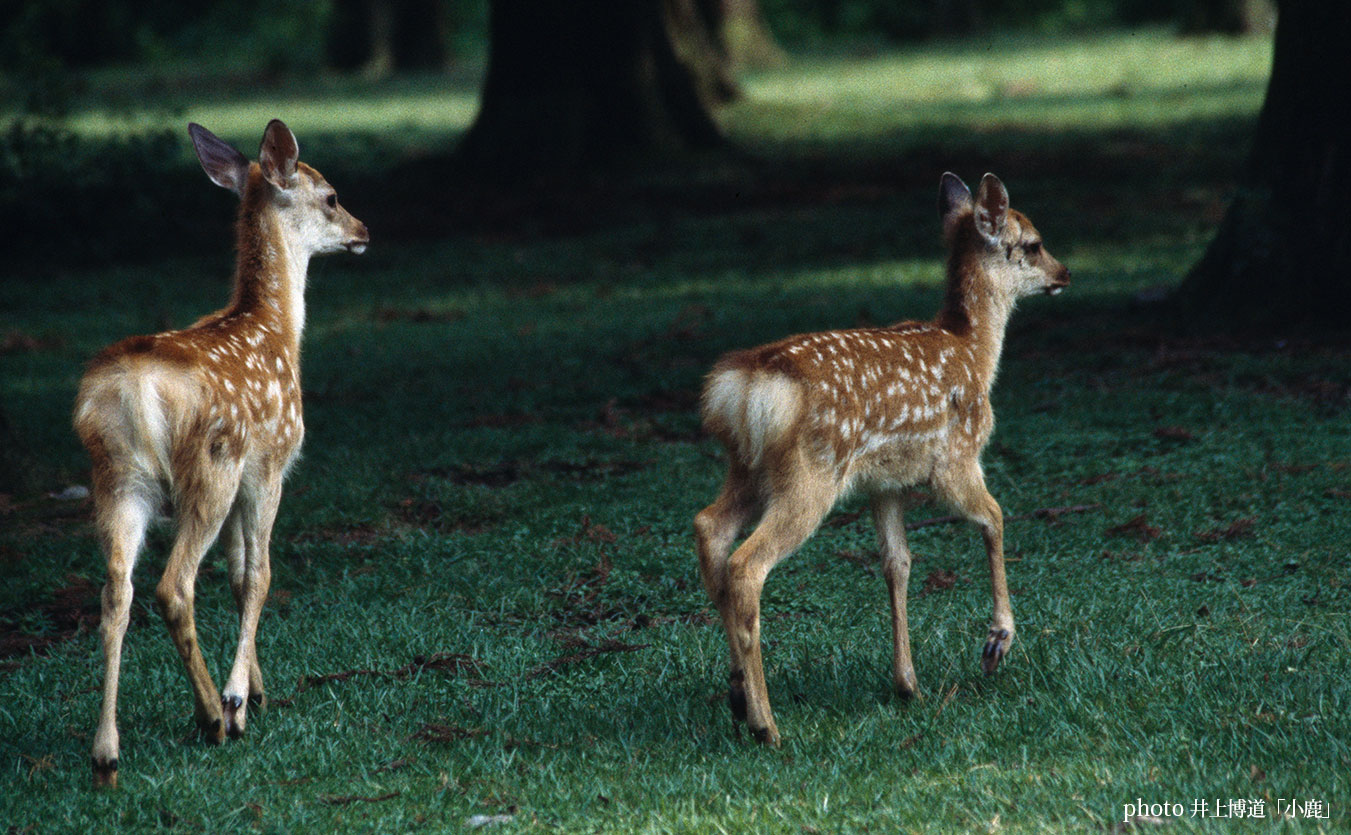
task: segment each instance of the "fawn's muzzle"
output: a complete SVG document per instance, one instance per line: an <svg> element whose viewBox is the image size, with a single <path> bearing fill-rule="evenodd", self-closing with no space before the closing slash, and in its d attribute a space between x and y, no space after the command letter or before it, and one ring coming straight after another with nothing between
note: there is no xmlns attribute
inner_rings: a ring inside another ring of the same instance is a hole
<svg viewBox="0 0 1351 835"><path fill-rule="evenodd" d="M357 230L353 238L343 245L350 252L354 254L363 254L370 240L369 232L366 226L362 222Z"/></svg>

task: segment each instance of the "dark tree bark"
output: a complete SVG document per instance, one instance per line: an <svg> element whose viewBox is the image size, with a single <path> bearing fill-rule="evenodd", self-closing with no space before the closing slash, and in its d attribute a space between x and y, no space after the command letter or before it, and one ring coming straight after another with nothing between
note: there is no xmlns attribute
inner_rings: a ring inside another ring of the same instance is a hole
<svg viewBox="0 0 1351 835"><path fill-rule="evenodd" d="M1176 293L1176 299L1185 310L1229 323L1278 327L1315 322L1342 327L1351 324L1351 141L1351 122L1342 111L1351 99L1351 67L1345 48L1351 33L1351 3L1314 0L1285 0L1280 3L1272 71L1249 162L1237 194L1209 248Z"/></svg>
<svg viewBox="0 0 1351 835"><path fill-rule="evenodd" d="M722 0L664 0L666 25L675 56L690 74L702 99L706 102L724 103L740 98L741 91L732 74L733 60L727 38L728 9Z"/></svg>
<svg viewBox="0 0 1351 835"><path fill-rule="evenodd" d="M774 37L761 11L759 0L702 0L719 5L721 17L720 30L726 53L732 65L762 68L784 66L787 62L787 56Z"/></svg>
<svg viewBox="0 0 1351 835"><path fill-rule="evenodd" d="M930 20L930 34L942 36L965 35L973 32L980 28L981 20L979 5L975 0L929 0Z"/></svg>
<svg viewBox="0 0 1351 835"><path fill-rule="evenodd" d="M448 26L443 0L335 0L328 36L327 57L329 65L341 69L358 69L368 77L383 78L396 70L439 69L448 62Z"/></svg>
<svg viewBox="0 0 1351 835"><path fill-rule="evenodd" d="M1262 0L1192 0L1183 7L1181 18L1182 32L1190 34L1201 34L1214 33L1235 35L1252 33L1263 29L1270 14L1270 5Z"/></svg>
<svg viewBox="0 0 1351 835"><path fill-rule="evenodd" d="M457 152L469 168L492 175L528 178L538 174L561 173L648 153L715 147L722 139L696 72L686 63L702 52L697 48L677 49L673 21L675 0L492 0L489 19L490 53L480 112Z"/></svg>

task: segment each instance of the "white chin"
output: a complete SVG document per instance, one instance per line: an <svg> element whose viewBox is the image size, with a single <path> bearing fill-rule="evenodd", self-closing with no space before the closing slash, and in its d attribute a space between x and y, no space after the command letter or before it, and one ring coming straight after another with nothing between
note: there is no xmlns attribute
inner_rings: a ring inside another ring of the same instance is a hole
<svg viewBox="0 0 1351 835"><path fill-rule="evenodd" d="M364 243L355 243L353 244L348 244L347 247L348 251L354 254L361 254L365 252L367 245Z"/></svg>
<svg viewBox="0 0 1351 835"><path fill-rule="evenodd" d="M1063 287L1052 287L1047 290L1047 294L1052 296L1057 295L1063 291Z"/></svg>

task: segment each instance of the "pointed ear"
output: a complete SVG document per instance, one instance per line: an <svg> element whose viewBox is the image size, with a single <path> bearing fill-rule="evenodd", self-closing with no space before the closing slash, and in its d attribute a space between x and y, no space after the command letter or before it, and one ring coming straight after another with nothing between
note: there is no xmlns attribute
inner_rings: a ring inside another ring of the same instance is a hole
<svg viewBox="0 0 1351 835"><path fill-rule="evenodd" d="M297 141L288 127L280 119L273 119L266 127L259 153L259 163L265 178L276 187L283 190L295 185L296 169L299 154Z"/></svg>
<svg viewBox="0 0 1351 835"><path fill-rule="evenodd" d="M954 230L956 222L967 212L972 208L972 198L969 189L958 176L950 172L946 172L941 177L940 186L939 205L940 215L942 219L945 237L950 237Z"/></svg>
<svg viewBox="0 0 1351 835"><path fill-rule="evenodd" d="M200 163L210 179L216 184L233 192L241 196L247 181L249 162L241 153L206 129L198 124L190 123L188 127L190 136Z"/></svg>
<svg viewBox="0 0 1351 835"><path fill-rule="evenodd" d="M977 230L988 239L998 239L1003 232L1009 206L1008 194L1002 182L993 174L987 173L983 177L975 199L975 220Z"/></svg>

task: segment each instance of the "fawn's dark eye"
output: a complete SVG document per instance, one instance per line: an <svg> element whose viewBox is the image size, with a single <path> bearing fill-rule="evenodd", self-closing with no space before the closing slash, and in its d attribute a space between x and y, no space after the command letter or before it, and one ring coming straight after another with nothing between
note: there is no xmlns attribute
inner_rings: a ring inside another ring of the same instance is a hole
<svg viewBox="0 0 1351 835"><path fill-rule="evenodd" d="M326 199L327 206L331 208L336 208L337 202L336 194L329 194Z"/></svg>
<svg viewBox="0 0 1351 835"><path fill-rule="evenodd" d="M1035 255L1039 253L1041 249L1041 242L1037 241L1024 243L1023 247L1024 251L1027 255Z"/></svg>

